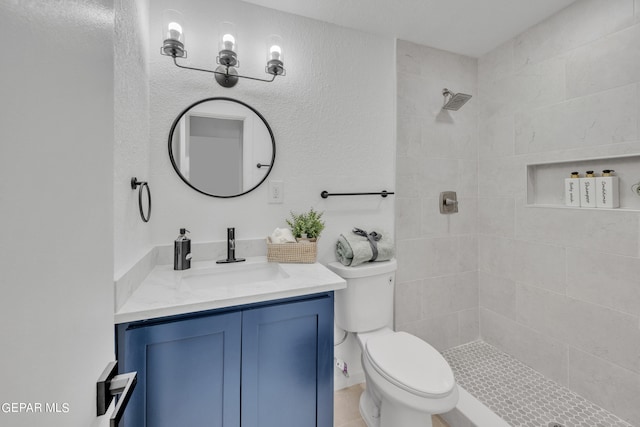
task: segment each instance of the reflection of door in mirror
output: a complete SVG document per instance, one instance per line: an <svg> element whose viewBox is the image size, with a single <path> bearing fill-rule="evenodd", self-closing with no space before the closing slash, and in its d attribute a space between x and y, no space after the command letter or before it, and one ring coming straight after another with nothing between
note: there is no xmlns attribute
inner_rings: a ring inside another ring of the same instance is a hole
<svg viewBox="0 0 640 427"><path fill-rule="evenodd" d="M218 115L194 109L183 116L179 124L179 139L186 142L182 144L178 144L181 149L175 159L177 166L182 174L193 186L207 193L224 195L241 193L247 190L245 183L250 182L252 149L243 143L246 137L253 132L253 117Z"/></svg>
<svg viewBox="0 0 640 427"><path fill-rule="evenodd" d="M188 152L189 174L185 175L194 186L212 194L234 194L242 192L243 173L243 120L224 118L209 117L195 114L189 114L187 124L189 137L187 147Z"/></svg>

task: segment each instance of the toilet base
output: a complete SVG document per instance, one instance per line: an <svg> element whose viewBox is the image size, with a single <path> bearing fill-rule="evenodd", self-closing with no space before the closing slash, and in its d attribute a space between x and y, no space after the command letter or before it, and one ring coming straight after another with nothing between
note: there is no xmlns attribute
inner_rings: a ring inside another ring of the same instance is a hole
<svg viewBox="0 0 640 427"><path fill-rule="evenodd" d="M392 401L383 400L380 411L380 427L390 427L394 426L413 427L432 427L432 417L430 413L413 410L405 406L396 406Z"/></svg>
<svg viewBox="0 0 640 427"><path fill-rule="evenodd" d="M365 389L360 398L359 405L360 414L368 427L394 427L398 426L407 427L432 427L432 421L431 414L416 411L406 407L399 407L389 402L381 402L376 404L371 394Z"/></svg>
<svg viewBox="0 0 640 427"><path fill-rule="evenodd" d="M380 417L379 408L375 405L368 392L365 390L361 395L359 401L359 408L362 419L363 419L368 427L380 427Z"/></svg>

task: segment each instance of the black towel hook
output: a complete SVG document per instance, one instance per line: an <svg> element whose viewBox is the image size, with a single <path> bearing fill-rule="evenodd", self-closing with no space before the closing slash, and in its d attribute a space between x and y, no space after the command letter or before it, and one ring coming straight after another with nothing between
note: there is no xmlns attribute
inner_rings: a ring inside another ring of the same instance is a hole
<svg viewBox="0 0 640 427"><path fill-rule="evenodd" d="M151 195L149 186L147 182L138 181L136 177L132 177L131 180L131 188L134 190L140 187L138 191L138 200L140 216L145 223L149 221L151 212ZM145 215L143 206L142 197L142 189L145 188L147 193L148 199L148 203L147 214Z"/></svg>

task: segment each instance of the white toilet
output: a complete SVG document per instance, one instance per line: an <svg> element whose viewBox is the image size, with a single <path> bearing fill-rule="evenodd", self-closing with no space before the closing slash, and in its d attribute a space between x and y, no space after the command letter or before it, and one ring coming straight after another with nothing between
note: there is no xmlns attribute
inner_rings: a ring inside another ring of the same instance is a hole
<svg viewBox="0 0 640 427"><path fill-rule="evenodd" d="M362 361L366 382L366 388L360 399L360 412L368 427L432 427L431 415L447 412L455 407L458 401L458 391L451 368L439 352L426 342L406 332L395 332L389 327L393 321L394 293L394 280L397 264L395 260L370 263L354 267L348 267L334 261L327 266L347 281L346 289L335 291L335 321L337 326L347 331L356 333L362 352Z"/></svg>

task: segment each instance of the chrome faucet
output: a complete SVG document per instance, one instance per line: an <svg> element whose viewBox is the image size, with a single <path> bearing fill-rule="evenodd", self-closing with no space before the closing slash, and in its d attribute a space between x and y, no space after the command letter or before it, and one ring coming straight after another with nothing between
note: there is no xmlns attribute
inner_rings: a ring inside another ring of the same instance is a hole
<svg viewBox="0 0 640 427"><path fill-rule="evenodd" d="M227 258L225 259L216 261L217 264L228 263L242 262L246 260L243 258L235 258L235 228L227 228Z"/></svg>

